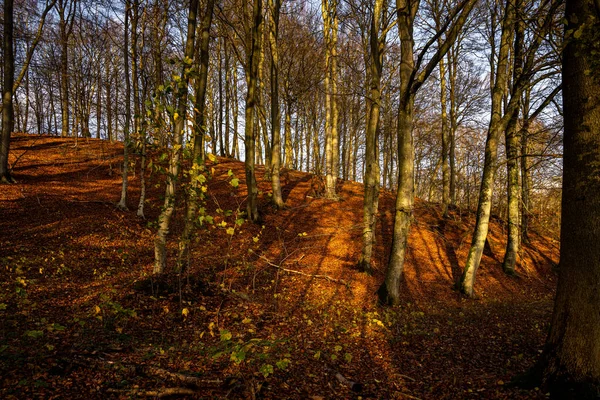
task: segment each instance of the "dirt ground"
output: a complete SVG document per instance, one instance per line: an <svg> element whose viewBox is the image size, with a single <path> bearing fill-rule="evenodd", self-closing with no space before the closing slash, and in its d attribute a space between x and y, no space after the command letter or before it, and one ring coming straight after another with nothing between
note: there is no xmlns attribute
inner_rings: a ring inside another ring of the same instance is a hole
<svg viewBox="0 0 600 400"><path fill-rule="evenodd" d="M558 244L552 239L536 236L522 251L516 277L505 277L501 270L506 230L500 220L491 221L489 244L477 276L475 300L464 299L452 288L466 259L475 216L465 210L454 210L445 222L437 205L417 200L403 282L401 306L391 309L377 306L375 293L382 280L390 247L394 204L393 194L382 190L373 277L355 269L361 250L362 184L341 181L339 202L312 196L313 176L292 170L283 174L283 195L288 209L276 212L270 204L270 185L259 167L261 225L244 222L239 211L245 208L245 176L242 162L221 158L208 164L211 170L204 210L214 221L198 229L185 275L173 273L184 208L178 208L169 238L169 273L159 279L152 277L153 245L164 188L161 173L147 171L148 193L144 220L136 216L140 181L139 160L130 178L129 213L114 207L120 198L122 146L102 141L16 134L11 144L11 159L17 184L0 186L0 397L7 399L44 398L94 399L175 396L187 398L372 399L546 399L538 389L527 391L509 385L511 378L527 370L538 357L547 332L556 280L554 269L558 261ZM152 168L160 164L158 153Z"/></svg>

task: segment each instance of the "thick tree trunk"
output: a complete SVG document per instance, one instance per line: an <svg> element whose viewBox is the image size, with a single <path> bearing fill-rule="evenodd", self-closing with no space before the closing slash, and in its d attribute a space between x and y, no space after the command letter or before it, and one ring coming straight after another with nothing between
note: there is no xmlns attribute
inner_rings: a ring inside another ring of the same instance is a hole
<svg viewBox="0 0 600 400"><path fill-rule="evenodd" d="M400 282L404 266L407 242L413 215L414 199L414 151L412 140L413 107L414 97L411 96L401 107L398 117L398 179L399 185L396 198L392 248L387 268L385 281L378 290L379 301L383 304L394 306L399 304L400 298Z"/></svg>
<svg viewBox="0 0 600 400"><path fill-rule="evenodd" d="M589 39L600 27L597 16L600 10L594 8L593 0L566 0L566 46L563 57L563 96L565 123L564 132L564 152L560 268L557 294L550 332L539 365L543 370L543 380L556 399L598 399L600 395L600 245L600 166L600 74L592 69L592 43ZM568 32L582 32L579 37Z"/></svg>
<svg viewBox="0 0 600 400"><path fill-rule="evenodd" d="M199 0L191 0L189 7L187 33L181 77L182 81L177 86L177 90L175 94L177 98L177 117L174 122L174 127L172 149L172 154L169 163L169 168L166 179L165 199L162 211L158 218L158 229L155 241L155 258L153 274L162 274L166 269L167 262L166 247L166 241L170 226L170 221L176 205L176 186L180 171L180 160L182 149L184 127L187 120L187 112L188 86L190 77L185 70L189 68L194 56L194 47L197 16Z"/></svg>
<svg viewBox="0 0 600 400"><path fill-rule="evenodd" d="M13 90L15 62L14 61L13 41L14 21L14 13L13 0L5 0L3 7L4 18L3 27L3 74L2 121L2 129L0 143L0 183L13 183L15 182L10 173L8 161L10 139L14 126Z"/></svg>

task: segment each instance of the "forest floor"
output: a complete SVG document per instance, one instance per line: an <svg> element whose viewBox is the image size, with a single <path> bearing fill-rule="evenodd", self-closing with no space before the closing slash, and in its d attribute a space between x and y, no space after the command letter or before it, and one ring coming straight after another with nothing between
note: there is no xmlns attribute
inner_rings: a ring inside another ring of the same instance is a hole
<svg viewBox="0 0 600 400"><path fill-rule="evenodd" d="M15 134L11 146L11 159L17 184L0 187L0 399L45 398L93 399L151 397L173 394L186 398L371 399L534 399L547 397L539 390L524 390L509 385L510 379L531 367L540 353L549 324L556 281L557 241L535 235L522 252L516 277L507 277L500 271L505 242L505 225L497 219L491 223L489 242L476 281L477 299L464 299L453 288L466 258L475 217L471 211L452 210L449 220L441 219L439 206L417 200L402 287L402 305L392 309L377 306L375 293L382 280L391 242L394 196L382 190L374 275L370 276L355 269L361 248L362 184L341 181L339 202L311 196L312 176L292 170L283 174L283 195L288 208L277 213L269 204L270 185L259 167L261 226L242 221L238 209L244 208L245 182L243 163L223 158L212 164L205 210L214 220L197 231L187 272L181 277L172 272L160 279L152 278L153 246L163 187L160 174L148 174L148 200L145 206L146 220L136 217L139 188L139 170L130 176L129 213L114 207L120 198L122 146L101 141ZM170 233L169 272L174 268L183 211L179 207Z"/></svg>

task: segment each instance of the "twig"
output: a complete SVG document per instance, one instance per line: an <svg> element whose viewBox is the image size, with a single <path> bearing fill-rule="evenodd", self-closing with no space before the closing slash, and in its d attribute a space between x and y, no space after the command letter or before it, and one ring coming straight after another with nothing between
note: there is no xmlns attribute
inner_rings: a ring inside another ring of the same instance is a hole
<svg viewBox="0 0 600 400"><path fill-rule="evenodd" d="M333 278L327 275L315 274L310 274L295 270L284 268L278 265L273 263L264 256L260 255L259 257L264 261L270 266L289 273L296 274L313 278L322 279L332 282L345 285L349 289L350 285L346 280Z"/></svg>
<svg viewBox="0 0 600 400"><path fill-rule="evenodd" d="M198 393L196 391L191 389L178 387L172 388L162 388L155 390L151 390L147 391L138 389L125 390L108 388L106 393L119 394L128 394L131 396L152 397L161 398L173 396L183 396L194 395Z"/></svg>
<svg viewBox="0 0 600 400"><path fill-rule="evenodd" d="M395 375L411 381L414 382L415 382L415 379L410 377L406 375L401 374L397 374Z"/></svg>
<svg viewBox="0 0 600 400"><path fill-rule="evenodd" d="M407 394L402 392L397 392L397 394L399 394L410 399L417 400L421 400L420 398L410 395Z"/></svg>
<svg viewBox="0 0 600 400"><path fill-rule="evenodd" d="M149 366L145 366L147 367L142 368L142 372L146 374L163 378L179 384L197 388L204 388L207 386L219 386L223 384L223 381L220 379L203 379L188 375L173 372L160 368Z"/></svg>

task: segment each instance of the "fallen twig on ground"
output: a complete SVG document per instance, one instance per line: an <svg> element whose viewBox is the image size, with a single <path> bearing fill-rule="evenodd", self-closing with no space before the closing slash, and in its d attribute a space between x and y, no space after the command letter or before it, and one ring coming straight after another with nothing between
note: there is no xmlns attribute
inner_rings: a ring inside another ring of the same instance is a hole
<svg viewBox="0 0 600 400"><path fill-rule="evenodd" d="M264 256L260 255L259 257L264 261L270 266L289 273L296 274L313 278L322 279L332 282L345 285L348 289L351 285L346 281L342 279L333 278L327 275L317 274L310 274L295 270L288 269L274 263L269 260Z"/></svg>

